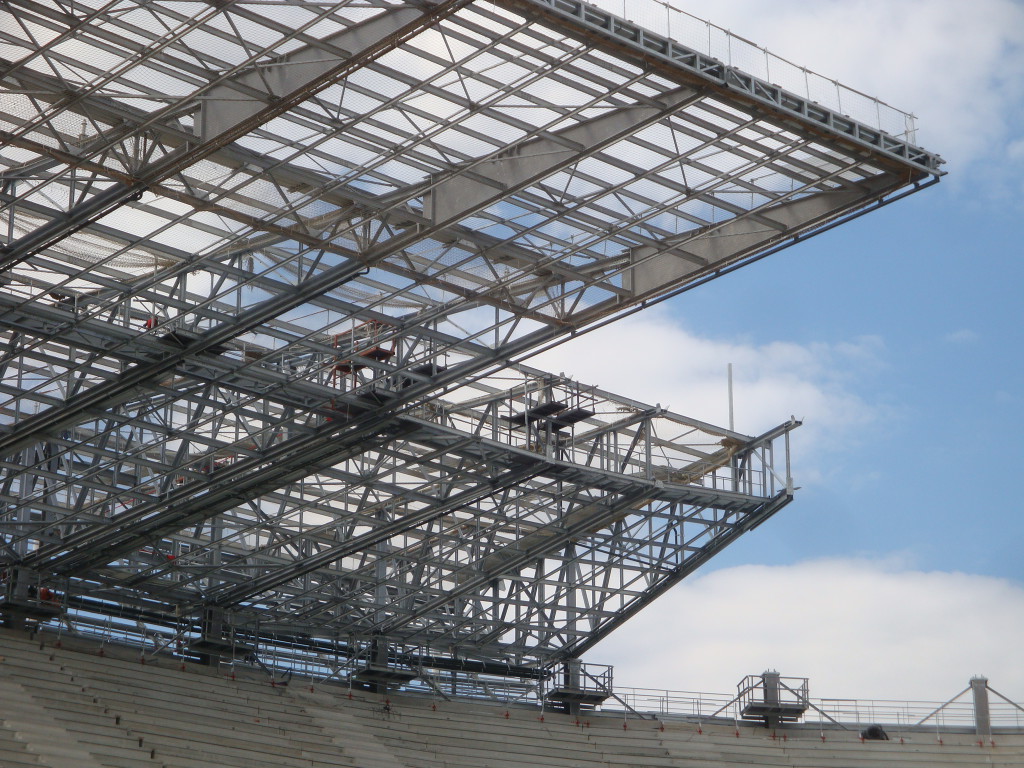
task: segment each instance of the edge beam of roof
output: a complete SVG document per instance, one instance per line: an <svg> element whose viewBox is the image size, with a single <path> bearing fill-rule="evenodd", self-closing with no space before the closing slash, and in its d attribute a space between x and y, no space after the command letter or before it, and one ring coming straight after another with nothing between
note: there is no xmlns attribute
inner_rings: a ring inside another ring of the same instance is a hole
<svg viewBox="0 0 1024 768"><path fill-rule="evenodd" d="M602 38L645 59L653 59L701 80L736 93L785 116L798 120L801 124L871 149L901 163L931 174L943 175L940 166L946 162L938 155L882 130L860 122L816 102L752 75L607 11L579 0L501 0L500 4L515 9L529 8L543 17L556 20L568 30L589 38Z"/></svg>

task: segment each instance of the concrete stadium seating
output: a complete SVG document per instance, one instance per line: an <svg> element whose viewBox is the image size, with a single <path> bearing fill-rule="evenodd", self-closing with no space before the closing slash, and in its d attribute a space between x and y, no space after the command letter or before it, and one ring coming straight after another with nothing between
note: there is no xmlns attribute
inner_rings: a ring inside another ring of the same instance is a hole
<svg viewBox="0 0 1024 768"><path fill-rule="evenodd" d="M748 767L829 768L1024 766L1024 733L998 734L992 744L969 734L911 730L884 741L860 741L857 731L797 726L772 731L751 725L628 718L612 713L592 713L578 718L564 714L464 700L354 693L341 686L313 687L295 678L289 686L271 685L264 674L248 671L231 679L208 667L182 663L168 656L140 663L138 651L82 643L33 640L24 632L0 629L0 767L46 766L50 768L295 768L521 768L526 765L559 768L733 768Z"/></svg>

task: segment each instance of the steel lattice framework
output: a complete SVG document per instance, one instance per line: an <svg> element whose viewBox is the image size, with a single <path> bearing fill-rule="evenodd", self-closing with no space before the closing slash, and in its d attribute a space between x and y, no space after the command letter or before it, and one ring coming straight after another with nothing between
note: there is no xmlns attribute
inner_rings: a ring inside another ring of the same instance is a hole
<svg viewBox="0 0 1024 768"><path fill-rule="evenodd" d="M234 629L358 642L374 636L443 657L502 659L538 666L580 654L643 605L791 500L788 465L775 468L774 451L795 423L753 438L522 366L529 353L665 298L938 180L941 160L909 143L582 3L559 0L356 1L6 0L0 6L0 280L0 425L0 541L9 572L50 583L86 623L107 612L172 622L216 609Z"/></svg>

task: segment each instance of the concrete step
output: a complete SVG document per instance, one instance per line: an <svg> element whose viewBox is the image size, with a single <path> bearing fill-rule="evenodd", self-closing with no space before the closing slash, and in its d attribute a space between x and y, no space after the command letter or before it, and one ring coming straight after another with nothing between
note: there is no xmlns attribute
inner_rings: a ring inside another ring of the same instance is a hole
<svg viewBox="0 0 1024 768"><path fill-rule="evenodd" d="M28 768L32 766L37 767L41 765L38 757L29 752L25 743L17 739L15 735L4 722L0 722L0 766L7 768Z"/></svg>
<svg viewBox="0 0 1024 768"><path fill-rule="evenodd" d="M950 734L941 745L927 731L909 732L904 742L861 742L855 731L830 731L824 743L816 729L787 728L785 741L762 729L743 725L737 738L735 726L720 722L699 726L689 722L629 719L624 730L621 715L596 712L578 720L567 715L522 708L491 703L394 695L386 708L381 696L330 686L273 688L260 679L228 680L213 670L166 659L143 665L127 651L120 658L69 647L40 649L38 644L0 630L0 711L19 721L0 726L0 768L94 768L328 768L751 768L972 768L983 766L1024 768L1024 734L999 735L997 748L979 747L971 734ZM54 745L46 756L34 750L37 743Z"/></svg>
<svg viewBox="0 0 1024 768"><path fill-rule="evenodd" d="M331 742L342 750L344 754L354 759L359 768L408 768L407 764L399 760L382 740L375 735L372 729L368 728L355 717L342 709L326 710L309 706L307 711L312 720L320 726L324 732L330 734Z"/></svg>
<svg viewBox="0 0 1024 768"><path fill-rule="evenodd" d="M55 723L49 712L35 700L24 686L5 675L0 675L0 718L17 739L25 743L27 750L41 758L43 763L51 768L104 768L90 753L86 746L80 743L70 731Z"/></svg>

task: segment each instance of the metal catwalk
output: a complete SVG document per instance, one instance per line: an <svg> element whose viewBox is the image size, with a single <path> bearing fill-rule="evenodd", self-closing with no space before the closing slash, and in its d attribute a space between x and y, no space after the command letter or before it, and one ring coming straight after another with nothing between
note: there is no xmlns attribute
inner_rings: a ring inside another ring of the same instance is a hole
<svg viewBox="0 0 1024 768"><path fill-rule="evenodd" d="M521 365L538 350L699 284L939 180L941 159L914 144L583 3L565 0L276 2L151 0L8 0L0 5L0 333L0 529L9 610L85 628L106 623L182 626L185 639L290 635L357 647L377 639L439 659L495 660L538 669L582 653L645 604L789 501L788 423L760 437L741 435Z"/></svg>

